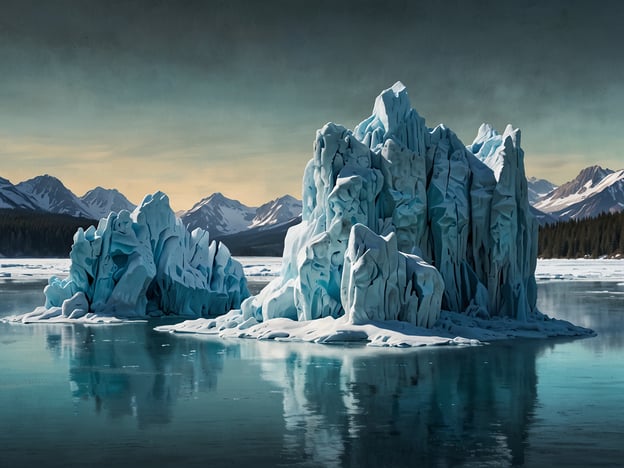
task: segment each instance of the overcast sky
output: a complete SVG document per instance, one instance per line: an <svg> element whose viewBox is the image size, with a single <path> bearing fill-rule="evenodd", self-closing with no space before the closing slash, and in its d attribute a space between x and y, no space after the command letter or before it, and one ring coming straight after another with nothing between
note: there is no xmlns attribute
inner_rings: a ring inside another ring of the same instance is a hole
<svg viewBox="0 0 624 468"><path fill-rule="evenodd" d="M624 2L614 1L385 1L112 1L0 0L0 175L15 183L45 173L57 176L79 196L95 185L118 188L137 204L145 193L161 189L170 195L174 209L185 209L216 190L254 206L286 193L300 197L302 172L311 154L315 131L330 120L351 128L370 114L375 96L399 79L407 86L412 104L431 127L444 122L468 145L483 120L502 130L508 122L521 129L528 173L561 184L592 163L615 169L624 167L622 138L624 119Z"/></svg>

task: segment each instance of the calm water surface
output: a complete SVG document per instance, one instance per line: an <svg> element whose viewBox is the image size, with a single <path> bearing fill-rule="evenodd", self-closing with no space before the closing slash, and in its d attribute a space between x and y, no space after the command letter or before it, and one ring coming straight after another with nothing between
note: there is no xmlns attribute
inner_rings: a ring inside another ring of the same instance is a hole
<svg viewBox="0 0 624 468"><path fill-rule="evenodd" d="M0 324L0 467L42 466L358 466L623 466L624 462L624 287L623 283L551 282L539 284L541 310L597 330L598 337L580 340L513 341L478 347L392 350L204 338L156 333L152 329L156 322L109 326ZM8 282L0 282L0 316L27 311L42 303L42 283Z"/></svg>

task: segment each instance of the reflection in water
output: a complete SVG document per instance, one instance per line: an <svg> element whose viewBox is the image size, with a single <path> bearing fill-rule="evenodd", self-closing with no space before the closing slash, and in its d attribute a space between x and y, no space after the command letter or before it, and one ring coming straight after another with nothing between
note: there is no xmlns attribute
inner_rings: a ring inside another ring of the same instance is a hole
<svg viewBox="0 0 624 468"><path fill-rule="evenodd" d="M440 349L373 353L366 349L318 347L303 345L260 344L256 349L267 356L261 360L263 377L283 389L283 401L285 425L284 446L288 458L308 460L326 466L397 466L429 464L450 466L472 460L487 461L497 464L523 464L528 428L536 401L536 358L548 343L517 343L465 349Z"/></svg>
<svg viewBox="0 0 624 468"><path fill-rule="evenodd" d="M218 341L205 341L189 339L175 339L165 334L154 332L148 322L115 326L92 326L70 325L48 326L47 347L56 357L68 359L70 387L73 397L82 400L94 399L97 413L104 413L111 417L131 416L137 419L139 427L170 422L175 401L180 398L191 398L199 392L213 390L217 383L217 376L223 369L225 345ZM237 348L229 348L227 352L237 354Z"/></svg>
<svg viewBox="0 0 624 468"><path fill-rule="evenodd" d="M582 282L552 281L538 284L538 308L546 314L557 317L561 316L574 323L592 329L599 335L600 339L590 339L582 340L583 345L595 351L604 350L618 351L624 348L624 296L624 283L604 282Z"/></svg>
<svg viewBox="0 0 624 468"><path fill-rule="evenodd" d="M155 333L150 322L113 326L51 325L29 328L34 333L45 333L48 351L69 364L70 389L77 401L92 401L95 412L113 421L134 416L140 429L177 421L208 440L224 430L224 421L244 421L249 428L242 444L237 435L223 447L230 457L240 456L246 462L257 456L257 447L269 447L272 440L284 465L315 466L402 466L515 465L524 463L529 451L529 432L540 425L533 421L538 402L536 361L545 350L559 347L565 340L513 341L478 347L395 350L242 340L229 341ZM600 323L601 313L616 314L620 303L605 308L603 296L596 312L586 286L548 284L539 286L542 311L554 312L543 305L566 307L566 318L598 330L600 339L581 340L582 345L622 346L622 334ZM258 392L247 392L245 398L221 411L227 393L242 385L258 386ZM177 401L199 398L199 403L212 405L205 414L184 415ZM230 387L222 386L226 376ZM209 450L197 445L198 452ZM171 442L178 440L172 432Z"/></svg>
<svg viewBox="0 0 624 468"><path fill-rule="evenodd" d="M135 416L139 427L172 422L176 400L193 398L201 392L218 392L218 375L243 360L258 364L248 368L259 372L255 379L267 381L282 393L283 413L272 416L281 423L271 424L272 431L282 431L283 447L281 457L287 462L302 462L306 466L357 466L454 465L474 461L508 465L523 463L527 444L527 433L536 403L536 358L545 348L557 346L551 342L518 342L460 349L376 350L361 348L273 342L202 340L153 332L148 322L121 326L85 327L77 325L47 326L47 346L53 354L68 360L71 392L76 399L93 400L96 412L114 418ZM250 405L264 405L267 395L261 395ZM207 434L213 429L208 420L201 425ZM261 445L266 435L258 434L259 440L247 442ZM246 414L235 414L232 418L244 418Z"/></svg>

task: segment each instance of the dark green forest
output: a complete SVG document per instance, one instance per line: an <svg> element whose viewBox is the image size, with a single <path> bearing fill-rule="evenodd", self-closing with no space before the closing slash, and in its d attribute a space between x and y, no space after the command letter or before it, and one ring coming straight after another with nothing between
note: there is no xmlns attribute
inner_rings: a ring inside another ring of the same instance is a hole
<svg viewBox="0 0 624 468"><path fill-rule="evenodd" d="M594 218L579 220L572 220L550 224L540 227L539 233L538 256L544 258L577 258L587 256L594 258L605 256L624 255L624 212L612 214L602 214Z"/></svg>
<svg viewBox="0 0 624 468"><path fill-rule="evenodd" d="M66 215L6 209L0 211L0 255L7 257L68 257L76 230L80 227L86 228L91 225L97 225L97 221L83 218L76 218ZM539 236L538 255L543 258L570 258L624 255L624 213L605 214L589 219L560 222L540 227ZM233 235L220 239L226 243L234 255L280 255L286 230L282 228L259 233Z"/></svg>
<svg viewBox="0 0 624 468"><path fill-rule="evenodd" d="M83 218L77 218L67 215L22 210L4 209L0 211L0 255L7 257L68 257L73 241L73 236L79 227L86 228L91 225L97 225L97 221Z"/></svg>

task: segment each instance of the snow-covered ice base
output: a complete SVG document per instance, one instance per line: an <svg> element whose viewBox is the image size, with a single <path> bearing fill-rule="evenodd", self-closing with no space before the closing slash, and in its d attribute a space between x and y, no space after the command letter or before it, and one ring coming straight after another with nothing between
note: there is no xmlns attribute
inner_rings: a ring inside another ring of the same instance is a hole
<svg viewBox="0 0 624 468"><path fill-rule="evenodd" d="M394 320L374 321L358 324L350 323L346 315L339 318L328 317L307 321L299 321L286 318L274 318L259 323L253 317L245 320L240 311L234 310L227 314L213 319L188 320L178 324L155 327L156 331L220 336L222 338L241 338L296 342L310 342L324 344L350 344L359 343L375 347L414 347L448 345L476 345L488 342L518 338L537 338L594 336L594 332L563 320L553 319L543 316L541 320L526 322L503 318L491 319L481 319L454 312L442 311L439 318L432 328L419 327L403 321Z"/></svg>

